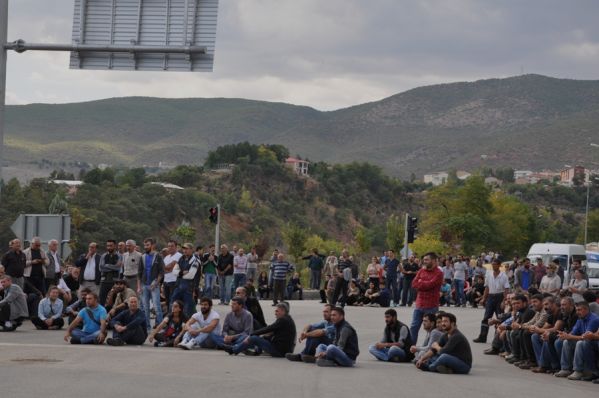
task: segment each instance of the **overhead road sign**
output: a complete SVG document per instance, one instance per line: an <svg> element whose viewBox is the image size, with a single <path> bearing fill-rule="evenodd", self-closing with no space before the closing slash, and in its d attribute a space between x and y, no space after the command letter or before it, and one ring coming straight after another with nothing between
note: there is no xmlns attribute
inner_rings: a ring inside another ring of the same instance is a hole
<svg viewBox="0 0 599 398"><path fill-rule="evenodd" d="M72 36L73 46L70 61L70 69L115 70L178 71L189 71L210 72L213 68L218 8L218 0L75 0Z"/></svg>
<svg viewBox="0 0 599 398"><path fill-rule="evenodd" d="M30 242L33 237L39 237L42 242L43 246L47 248L48 241L55 238L59 243L59 253L64 259L72 252L68 244L70 240L71 226L71 219L70 215L64 214L20 214L11 226L11 229L17 238L21 240Z"/></svg>

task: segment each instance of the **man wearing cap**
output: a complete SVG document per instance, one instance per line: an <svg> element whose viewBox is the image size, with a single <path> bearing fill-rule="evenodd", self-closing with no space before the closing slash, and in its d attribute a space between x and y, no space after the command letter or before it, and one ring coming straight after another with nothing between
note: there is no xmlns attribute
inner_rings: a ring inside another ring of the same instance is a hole
<svg viewBox="0 0 599 398"><path fill-rule="evenodd" d="M116 279L113 287L108 294L105 307L108 312L108 317L107 321L116 316L121 312L127 308L129 298L134 297L138 297L134 290L130 289L127 282L123 279Z"/></svg>
<svg viewBox="0 0 599 398"><path fill-rule="evenodd" d="M193 297L194 288L198 283L197 277L199 277L200 260L194 253L193 245L189 243L182 244L184 254L179 258L177 271L176 287L171 297L171 302L178 300L182 300L184 303L184 311L187 316L190 316L196 313L196 303Z"/></svg>
<svg viewBox="0 0 599 398"><path fill-rule="evenodd" d="M539 285L539 290L542 294L547 293L553 295L557 295L561 288L562 283L561 279L557 274L558 264L551 262L547 268L547 273L542 278Z"/></svg>

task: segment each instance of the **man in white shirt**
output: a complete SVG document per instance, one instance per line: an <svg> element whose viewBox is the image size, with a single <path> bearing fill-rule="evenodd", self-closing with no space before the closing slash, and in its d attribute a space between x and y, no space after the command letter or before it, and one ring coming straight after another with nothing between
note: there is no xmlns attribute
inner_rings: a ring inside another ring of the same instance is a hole
<svg viewBox="0 0 599 398"><path fill-rule="evenodd" d="M212 309L213 303L210 298L204 297L200 299L200 312L196 313L189 319L184 327L185 333L181 342L178 345L181 349L190 350L197 346L204 348L212 348L217 347L210 337L213 334L220 335L222 331L222 326L220 323L220 315L216 311Z"/></svg>
<svg viewBox="0 0 599 398"><path fill-rule="evenodd" d="M81 255L75 263L75 266L81 269L80 276L80 289L87 288L99 295L99 287L101 275L99 268L101 256L97 252L97 244L94 242L90 242L87 253Z"/></svg>
<svg viewBox="0 0 599 398"><path fill-rule="evenodd" d="M167 244L167 254L164 258L164 262L165 266L164 271L164 278L163 285L165 297L168 304L168 308L171 308L172 302L172 295L176 287L177 278L179 273L179 270L177 266L178 262L182 255L181 253L177 251L177 242L174 240L169 240Z"/></svg>
<svg viewBox="0 0 599 398"><path fill-rule="evenodd" d="M48 242L48 247L47 256L49 260L49 263L46 267L45 281L47 288L53 285L57 285L62 274L62 267L63 263L58 252L58 240L53 239Z"/></svg>
<svg viewBox="0 0 599 398"><path fill-rule="evenodd" d="M259 257L256 250L256 247L252 247L251 252L247 256L248 263L246 275L246 279L249 280L251 279L254 283L256 282Z"/></svg>
<svg viewBox="0 0 599 398"><path fill-rule="evenodd" d="M233 264L234 268L233 272L234 280L234 289L241 286L245 286L246 279L246 275L248 264L248 260L247 256L245 256L243 248L239 248L234 258Z"/></svg>
<svg viewBox="0 0 599 398"><path fill-rule="evenodd" d="M476 339L472 340L477 343L486 343L489 328L488 321L494 314L498 317L502 313L501 304L508 293L510 288L509 280L506 274L500 270L501 262L497 259L492 262L493 270L487 272L485 280L485 290L481 302L485 307L485 311L481 325L480 335Z"/></svg>

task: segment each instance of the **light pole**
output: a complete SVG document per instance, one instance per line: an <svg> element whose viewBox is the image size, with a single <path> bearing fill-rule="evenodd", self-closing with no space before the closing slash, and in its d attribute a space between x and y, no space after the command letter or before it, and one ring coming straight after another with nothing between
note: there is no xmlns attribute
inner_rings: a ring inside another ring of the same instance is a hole
<svg viewBox="0 0 599 398"><path fill-rule="evenodd" d="M588 223L589 209L590 187L594 179L591 173L591 171L589 168L589 180L587 184L586 204L585 219L584 240L585 247L586 247L588 235ZM595 148L599 148L599 144L593 143L591 143L590 146Z"/></svg>

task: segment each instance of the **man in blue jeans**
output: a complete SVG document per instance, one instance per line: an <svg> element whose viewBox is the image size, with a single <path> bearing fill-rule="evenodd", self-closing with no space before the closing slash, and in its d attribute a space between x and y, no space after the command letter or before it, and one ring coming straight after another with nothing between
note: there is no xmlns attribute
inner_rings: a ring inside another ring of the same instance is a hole
<svg viewBox="0 0 599 398"><path fill-rule="evenodd" d="M69 326L63 340L72 344L102 344L106 337L106 325L107 312L104 307L98 304L98 296L94 291L86 294L86 307L82 309L74 320ZM83 326L80 330L76 327L83 321Z"/></svg>
<svg viewBox="0 0 599 398"><path fill-rule="evenodd" d="M335 335L335 326L331 321L331 310L333 306L329 304L326 304L323 309L323 321L312 324L308 324L300 333L299 342L306 341L304 350L299 354L288 353L285 356L288 360L298 362L314 363L316 360L315 355L316 349L320 344L329 345L334 341Z"/></svg>
<svg viewBox="0 0 599 398"><path fill-rule="evenodd" d="M215 344L220 348L225 349L229 349L233 346L242 342L253 332L253 317L251 313L244 309L244 300L240 297L233 297L230 303L231 307L231 311L225 318L222 329L222 335L217 335L214 331L210 335Z"/></svg>
<svg viewBox="0 0 599 398"><path fill-rule="evenodd" d="M408 362L412 360L414 356L409 349L412 345L409 328L397 319L397 312L393 309L389 309L385 311L385 322L386 326L383 333L383 337L381 341L369 347L369 352L379 360L393 362Z"/></svg>
<svg viewBox="0 0 599 398"><path fill-rule="evenodd" d="M331 320L335 326L335 337L333 343L329 345L321 344L317 347L315 356L317 365L321 367L331 367L335 366L348 367L352 367L355 363L356 359L359 354L358 336L355 330L345 319L345 313L342 307L334 307L331 311Z"/></svg>
<svg viewBox="0 0 599 398"><path fill-rule="evenodd" d="M150 318L150 302L152 302L156 313L155 325L159 325L162 321L163 315L160 300L160 285L164 275L164 262L162 257L155 249L155 242L153 238L146 238L144 241L144 247L145 253L142 255L138 270L138 294L142 294L143 309L146 317L146 325L149 332L151 327Z"/></svg>
<svg viewBox="0 0 599 398"><path fill-rule="evenodd" d="M233 282L233 266L234 258L233 254L229 252L227 245L223 244L220 249L220 254L217 260L217 267L219 290L220 304L228 305L231 299Z"/></svg>
<svg viewBox="0 0 599 398"><path fill-rule="evenodd" d="M438 257L433 251L424 255L422 268L417 272L412 283L412 287L416 289L417 293L411 326L410 327L410 335L415 345L418 340L418 335L424 314L429 313L434 313L438 312L441 287L443 283L443 273L438 266Z"/></svg>
<svg viewBox="0 0 599 398"><path fill-rule="evenodd" d="M430 350L425 353L416 363L416 367L422 370L447 374L468 374L472 366L472 355L470 346L467 339L457 328L457 321L455 315L448 313L441 314L441 325L445 333L439 342L432 344Z"/></svg>

